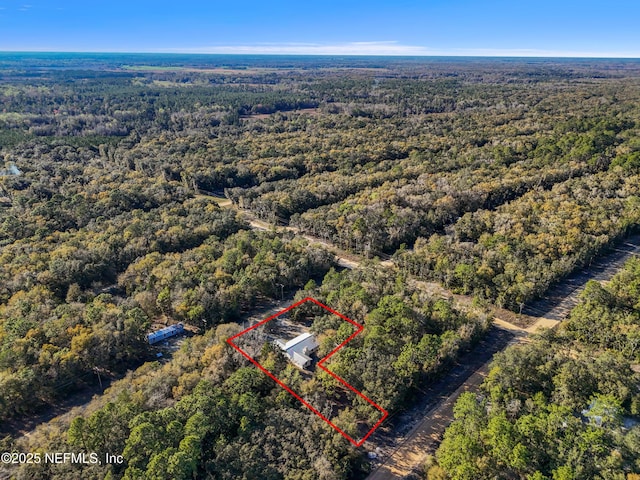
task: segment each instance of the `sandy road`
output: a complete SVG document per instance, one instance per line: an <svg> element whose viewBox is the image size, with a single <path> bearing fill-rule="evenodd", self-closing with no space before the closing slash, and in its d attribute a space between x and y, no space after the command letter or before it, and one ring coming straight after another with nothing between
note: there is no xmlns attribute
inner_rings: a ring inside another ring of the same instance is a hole
<svg viewBox="0 0 640 480"><path fill-rule="evenodd" d="M251 211L242 209L235 205L228 199L219 193L207 192L201 191L200 196L211 198L222 208L232 208L242 213L253 230L268 231L274 229L277 231L289 231L297 236L305 239L311 244L324 246L336 256L338 266L349 269L357 268L360 264L362 260L359 256L346 252L329 242L322 239L301 233L297 228L287 225L274 225L265 221L255 218ZM384 267L393 267L393 261L386 260L379 263Z"/></svg>
<svg viewBox="0 0 640 480"><path fill-rule="evenodd" d="M416 425L406 438L404 444L387 458L385 462L369 476L368 480L402 479L419 472L426 459L427 455L433 454L440 440L441 435L449 424L453 415L453 408L456 401L461 394L468 391L476 391L488 373L490 360L477 370L459 387L433 409L427 413L428 419Z"/></svg>
<svg viewBox="0 0 640 480"><path fill-rule="evenodd" d="M256 230L267 231L272 229L289 231L293 233L297 236L305 239L311 244L320 245L324 247L335 255L337 261L337 265L343 268L353 269L359 266L362 261L356 256L340 250L330 243L308 235L299 233L299 231L293 227L287 226L274 226L266 222L250 217L249 216L248 221L251 228Z"/></svg>
<svg viewBox="0 0 640 480"><path fill-rule="evenodd" d="M551 287L546 295L540 299L531 303L524 308L523 313L554 320L563 320L578 302L580 293L589 280L608 281L621 269L626 261L632 257L640 255L640 233L630 236L614 248L610 249L585 268L577 271L564 278L561 283Z"/></svg>
<svg viewBox="0 0 640 480"><path fill-rule="evenodd" d="M397 418L392 419L391 423L374 434L364 447L371 451L377 451L382 457L382 463L369 476L367 480L375 480L413 478L412 475L420 476L420 471L428 455L434 453L440 441L442 434L453 418L453 407L460 394L469 391L477 391L488 372L490 363L495 353L526 338L526 332L516 327L508 330L494 326L480 343L470 351L460 357L457 363L446 375L429 386L416 401L417 407ZM408 424L414 425L400 436L397 432L405 429Z"/></svg>
<svg viewBox="0 0 640 480"><path fill-rule="evenodd" d="M578 302L580 293L589 280L608 281L616 274L628 259L640 253L640 235L633 235L625 240L622 244L606 253L588 267L573 273L549 291L548 295L526 307L524 311L528 326L523 327L510 322L514 317L514 313L493 307L494 325L513 334L514 338L509 344L526 341L528 334L534 333L543 328L552 328L560 323ZM477 391L488 371L491 357L478 368L454 391L449 395L440 399L436 406L425 412L422 420L418 422L408 434L395 440L398 446L383 459L384 463L371 473L367 480L378 480L412 478L421 478L420 471L428 454L433 453L439 443L442 434L453 418L453 406L459 395L465 391ZM370 450L376 450L375 435L366 447ZM455 295L457 302L463 306L467 303L467 298Z"/></svg>

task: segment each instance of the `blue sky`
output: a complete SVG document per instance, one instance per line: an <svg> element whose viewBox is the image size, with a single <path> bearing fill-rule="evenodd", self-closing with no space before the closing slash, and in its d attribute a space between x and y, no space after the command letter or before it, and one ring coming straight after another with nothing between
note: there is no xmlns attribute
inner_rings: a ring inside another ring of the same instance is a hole
<svg viewBox="0 0 640 480"><path fill-rule="evenodd" d="M394 1L362 0L282 1L228 0L224 1L110 0L0 0L0 51L70 51L153 52L315 54L580 56L617 56L640 57L640 0L535 0L452 0Z"/></svg>

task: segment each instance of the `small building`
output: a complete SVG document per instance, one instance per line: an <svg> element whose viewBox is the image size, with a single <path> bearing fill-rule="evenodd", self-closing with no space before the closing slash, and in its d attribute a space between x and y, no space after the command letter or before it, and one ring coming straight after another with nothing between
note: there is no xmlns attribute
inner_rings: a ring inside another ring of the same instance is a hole
<svg viewBox="0 0 640 480"><path fill-rule="evenodd" d="M160 342L166 339L182 333L184 332L184 326L181 322L161 329L157 331L147 334L148 343L152 345Z"/></svg>
<svg viewBox="0 0 640 480"><path fill-rule="evenodd" d="M316 352L319 346L314 336L310 333L304 333L285 343L281 340L277 340L273 343L283 351L294 364L301 368L307 368L311 363L313 359L309 356Z"/></svg>
<svg viewBox="0 0 640 480"><path fill-rule="evenodd" d="M0 170L0 176L18 176L22 174L22 173L17 167L15 164L10 164L9 167L4 169Z"/></svg>

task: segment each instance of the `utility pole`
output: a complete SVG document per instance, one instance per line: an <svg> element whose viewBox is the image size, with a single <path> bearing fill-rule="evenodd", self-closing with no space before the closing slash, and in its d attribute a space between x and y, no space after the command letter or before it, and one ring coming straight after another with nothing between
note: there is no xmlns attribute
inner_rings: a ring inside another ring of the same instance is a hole
<svg viewBox="0 0 640 480"><path fill-rule="evenodd" d="M94 371L97 375L101 391L103 390L103 387L100 374L100 370L98 367L94 367Z"/></svg>

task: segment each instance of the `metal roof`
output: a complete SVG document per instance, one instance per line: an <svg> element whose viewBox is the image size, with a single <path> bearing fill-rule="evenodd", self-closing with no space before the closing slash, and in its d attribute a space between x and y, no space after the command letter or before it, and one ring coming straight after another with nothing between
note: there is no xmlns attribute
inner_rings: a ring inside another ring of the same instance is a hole
<svg viewBox="0 0 640 480"><path fill-rule="evenodd" d="M314 339L312 334L307 332L300 335L289 341L284 344L284 350L288 350L294 347L299 344L299 343L304 342L311 338L312 339L314 344L316 344L315 339Z"/></svg>

